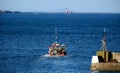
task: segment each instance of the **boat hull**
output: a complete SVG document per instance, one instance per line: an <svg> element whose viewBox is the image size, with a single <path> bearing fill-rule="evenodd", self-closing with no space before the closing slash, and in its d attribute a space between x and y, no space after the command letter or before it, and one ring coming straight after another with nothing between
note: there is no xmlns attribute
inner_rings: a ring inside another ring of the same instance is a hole
<svg viewBox="0 0 120 73"><path fill-rule="evenodd" d="M64 57L66 55L53 55L45 54L44 57Z"/></svg>

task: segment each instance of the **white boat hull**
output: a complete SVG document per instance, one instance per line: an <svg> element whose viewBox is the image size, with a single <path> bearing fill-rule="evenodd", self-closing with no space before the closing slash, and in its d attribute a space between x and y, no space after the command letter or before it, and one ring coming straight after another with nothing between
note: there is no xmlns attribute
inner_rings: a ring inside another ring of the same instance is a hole
<svg viewBox="0 0 120 73"><path fill-rule="evenodd" d="M52 55L52 56L48 54L42 55L45 57L65 57L61 55Z"/></svg>

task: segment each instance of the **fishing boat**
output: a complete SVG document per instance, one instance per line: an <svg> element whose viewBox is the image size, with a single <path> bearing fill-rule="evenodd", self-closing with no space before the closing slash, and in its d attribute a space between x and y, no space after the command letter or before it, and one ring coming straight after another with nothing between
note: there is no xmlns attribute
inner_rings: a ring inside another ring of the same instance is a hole
<svg viewBox="0 0 120 73"><path fill-rule="evenodd" d="M53 45L49 46L48 47L48 54L47 54L44 56L53 57L63 56L67 55L66 49L66 45L64 44L59 44L58 42L57 33L57 29L55 29L55 36L56 34L55 38L55 42L51 44Z"/></svg>

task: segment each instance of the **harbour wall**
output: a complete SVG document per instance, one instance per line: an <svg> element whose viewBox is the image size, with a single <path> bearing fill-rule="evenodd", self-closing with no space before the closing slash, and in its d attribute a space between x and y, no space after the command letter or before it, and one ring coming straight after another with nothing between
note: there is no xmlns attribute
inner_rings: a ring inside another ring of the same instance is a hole
<svg viewBox="0 0 120 73"><path fill-rule="evenodd" d="M120 71L120 63L92 63L91 66L91 70L102 71Z"/></svg>
<svg viewBox="0 0 120 73"><path fill-rule="evenodd" d="M114 59L118 61L119 63L120 61L120 53L112 53L112 59Z"/></svg>
<svg viewBox="0 0 120 73"><path fill-rule="evenodd" d="M110 61L106 62L101 62L99 61L99 57L98 56L94 56L92 57L91 70L102 71L120 71L120 53L116 53L115 52L111 53L112 56Z"/></svg>

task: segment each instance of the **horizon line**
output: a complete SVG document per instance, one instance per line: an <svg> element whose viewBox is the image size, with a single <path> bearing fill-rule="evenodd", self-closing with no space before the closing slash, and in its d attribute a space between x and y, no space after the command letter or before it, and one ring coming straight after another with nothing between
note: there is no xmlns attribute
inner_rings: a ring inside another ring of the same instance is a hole
<svg viewBox="0 0 120 73"><path fill-rule="evenodd" d="M62 12L50 11L51 12L45 11L27 11L15 10L1 10L0 8L0 11L9 11L13 12L16 11L24 13L65 13L67 12ZM115 13L119 14L120 12L73 12L69 14L78 13L101 13L99 14L106 13Z"/></svg>
<svg viewBox="0 0 120 73"><path fill-rule="evenodd" d="M27 11L15 10L4 10L0 9L0 11L9 11L13 12L16 11L26 13L26 12L39 13L67 13L65 12L53 11ZM92 11L88 12L80 12L74 11L76 12L72 11L72 13L120 13L120 12L93 12L95 11L91 12Z"/></svg>

